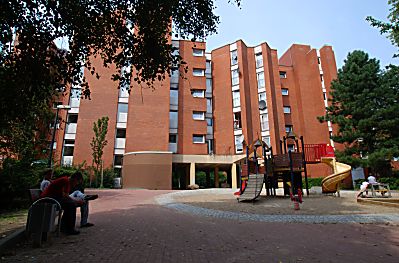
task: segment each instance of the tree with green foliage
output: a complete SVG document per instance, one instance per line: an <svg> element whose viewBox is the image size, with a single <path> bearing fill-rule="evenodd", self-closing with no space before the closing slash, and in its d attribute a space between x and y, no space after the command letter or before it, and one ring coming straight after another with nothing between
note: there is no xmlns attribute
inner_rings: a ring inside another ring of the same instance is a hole
<svg viewBox="0 0 399 263"><path fill-rule="evenodd" d="M384 22L376 19L370 16L367 17L366 20L369 21L372 26L380 29L380 33L383 34L387 34L388 38L391 40L392 44L398 47L399 47L399 0L388 0L388 4L390 5L390 12L388 16L388 18L389 22ZM394 54L395 57L399 56L399 54Z"/></svg>
<svg viewBox="0 0 399 263"><path fill-rule="evenodd" d="M173 17L173 33L184 39L201 40L217 31L219 17L214 14L215 5L213 0L100 0L96 1L42 0L34 1L22 0L20 1L0 1L0 94L0 142L13 140L10 144L17 142L11 136L13 130L26 123L30 124L42 116L43 108L47 111L55 95L60 92L64 95L68 95L70 86L79 86L83 88L82 97L90 97L90 89L81 69L86 68L93 75L99 78L98 70L92 65L93 58L101 58L104 66L116 65L117 71L112 79L128 87L132 78L138 84L150 88L154 82L164 80L174 66L182 62L171 42ZM58 49L53 42L58 40L64 40L68 45L67 49ZM227 0L240 6L241 0ZM136 70L123 70L127 67L132 67ZM22 127L22 131L26 132L29 128ZM25 140L32 140L30 135Z"/></svg>
<svg viewBox="0 0 399 263"><path fill-rule="evenodd" d="M107 117L102 117L95 122L93 123L93 127L94 137L92 138L92 142L90 143L92 151L93 163L93 167L95 164L96 179L100 172L100 168L101 170L103 165L103 161L102 159L104 147L107 145L108 141L107 142L106 137L108 130L108 122L109 118ZM101 187L102 185L102 180L101 182Z"/></svg>
<svg viewBox="0 0 399 263"><path fill-rule="evenodd" d="M344 144L345 148L342 152L337 151L337 156L340 161L356 166L371 167L376 174L388 173L390 169L390 159L399 156L399 116L399 96L398 67L390 66L384 72L380 68L378 60L369 58L368 54L362 51L355 51L348 54L343 67L339 69L337 79L332 82L331 89L331 106L327 107L326 116L319 117L319 121L330 121L338 126L338 133L333 135L332 139L336 142Z"/></svg>

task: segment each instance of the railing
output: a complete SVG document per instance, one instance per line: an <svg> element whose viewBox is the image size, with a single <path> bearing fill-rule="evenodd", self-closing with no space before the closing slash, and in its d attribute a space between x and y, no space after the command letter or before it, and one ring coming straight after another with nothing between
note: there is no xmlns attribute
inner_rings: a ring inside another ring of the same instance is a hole
<svg viewBox="0 0 399 263"><path fill-rule="evenodd" d="M305 144L304 148L305 158L307 163L315 163L320 162L322 157L334 157L334 151L332 147L326 144Z"/></svg>

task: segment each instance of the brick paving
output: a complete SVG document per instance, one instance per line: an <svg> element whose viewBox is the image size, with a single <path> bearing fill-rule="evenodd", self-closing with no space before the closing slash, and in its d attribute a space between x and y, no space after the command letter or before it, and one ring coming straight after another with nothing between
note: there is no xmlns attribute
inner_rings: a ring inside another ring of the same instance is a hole
<svg viewBox="0 0 399 263"><path fill-rule="evenodd" d="M27 245L17 248L14 255L2 257L1 262L152 262L298 262L397 262L399 257L399 227L394 225L348 223L326 224L268 222L239 220L189 213L185 211L168 208L168 204L159 205L154 198L171 191L130 190L107 190L99 192L100 198L92 203L90 221L96 224L93 228L82 229L80 236L69 236L55 237L41 249L34 249Z"/></svg>

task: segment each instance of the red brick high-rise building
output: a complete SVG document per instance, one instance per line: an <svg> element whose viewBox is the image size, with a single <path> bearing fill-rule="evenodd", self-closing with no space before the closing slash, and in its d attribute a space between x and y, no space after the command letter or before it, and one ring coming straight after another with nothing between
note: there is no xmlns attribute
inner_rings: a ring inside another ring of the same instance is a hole
<svg viewBox="0 0 399 263"><path fill-rule="evenodd" d="M66 126L57 138L57 151L61 164L67 165L92 162L90 143L93 136L92 125L97 119L106 116L110 117L107 137L108 143L104 150L104 167L113 167L122 171L123 183L125 187L139 187L156 189L183 188L196 182L195 173L199 171L206 172L207 187L219 187L218 179L214 177L215 185L209 185L211 174L218 176L218 171L225 171L227 175L227 184L237 188L238 163L245 157L244 145L260 138L277 151L280 147L280 139L291 131L304 137L306 143L332 143L330 136L333 128L330 123L319 123L316 117L324 115L331 81L335 78L337 73L334 52L330 46L324 46L319 51L308 46L295 44L279 58L276 50L263 43L255 47L248 47L241 40L206 53L206 43L175 40L171 41L190 68L185 74L177 67L165 81L157 83L154 90L134 84L130 94L122 87L118 89L118 83L110 80L110 76L115 72L115 68L102 68L100 60L93 62L102 77L99 80L85 73L91 86L92 100L81 100L79 88L74 89L69 100L72 109L68 111ZM312 178L329 175L329 168L321 165L309 165L308 173Z"/></svg>

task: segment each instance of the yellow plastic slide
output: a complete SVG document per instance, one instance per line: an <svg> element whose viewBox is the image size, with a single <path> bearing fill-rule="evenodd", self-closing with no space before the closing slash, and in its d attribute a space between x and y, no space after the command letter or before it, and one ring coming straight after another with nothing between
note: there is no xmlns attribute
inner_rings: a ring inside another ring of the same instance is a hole
<svg viewBox="0 0 399 263"><path fill-rule="evenodd" d="M327 164L334 169L334 173L326 177L322 180L322 192L325 193L334 193L338 190L340 182L349 176L350 176L351 172L351 166L343 163L337 162L336 161L335 157L322 157L321 160L322 162Z"/></svg>

